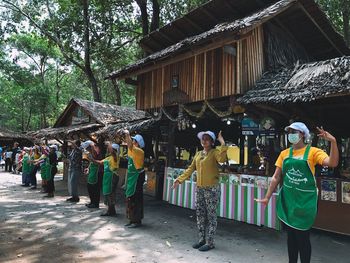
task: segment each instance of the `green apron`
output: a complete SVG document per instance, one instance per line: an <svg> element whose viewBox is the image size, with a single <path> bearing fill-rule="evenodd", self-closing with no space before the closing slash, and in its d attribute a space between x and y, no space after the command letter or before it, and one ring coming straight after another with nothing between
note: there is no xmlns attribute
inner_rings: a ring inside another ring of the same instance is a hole
<svg viewBox="0 0 350 263"><path fill-rule="evenodd" d="M311 228L314 223L316 217L317 211L318 192L315 178L311 171L307 161L310 149L310 145L308 145L302 160L293 158L293 149L290 147L289 157L284 160L282 168L283 181L283 185L279 193L279 196L277 202L277 214L279 219L287 225L298 230L307 230Z"/></svg>
<svg viewBox="0 0 350 263"><path fill-rule="evenodd" d="M46 161L48 157L46 157L44 162L41 164L40 168L40 172L42 180L47 180L46 177L48 168L47 165Z"/></svg>
<svg viewBox="0 0 350 263"><path fill-rule="evenodd" d="M98 181L98 175L99 165L94 163L90 163L89 167L88 180L88 184L92 184L92 185L97 183Z"/></svg>
<svg viewBox="0 0 350 263"><path fill-rule="evenodd" d="M30 155L26 154L23 156L22 163L22 172L25 173L30 173L31 171L31 166L28 162L29 158L29 156Z"/></svg>
<svg viewBox="0 0 350 263"><path fill-rule="evenodd" d="M144 168L138 169L136 169L133 159L130 156L128 159L127 184L126 185L126 197L130 197L134 195L136 190L137 181L138 181L139 174L143 169Z"/></svg>
<svg viewBox="0 0 350 263"><path fill-rule="evenodd" d="M103 181L102 185L103 195L108 195L112 193L113 174L113 173L110 168L109 162L108 160L104 160L103 165L104 163L104 170Z"/></svg>
<svg viewBox="0 0 350 263"><path fill-rule="evenodd" d="M49 161L49 157L46 157L44 162L41 166L40 168L41 170L41 176L43 180L47 180L47 181L51 179L52 175L51 171L52 167L52 165L50 165Z"/></svg>

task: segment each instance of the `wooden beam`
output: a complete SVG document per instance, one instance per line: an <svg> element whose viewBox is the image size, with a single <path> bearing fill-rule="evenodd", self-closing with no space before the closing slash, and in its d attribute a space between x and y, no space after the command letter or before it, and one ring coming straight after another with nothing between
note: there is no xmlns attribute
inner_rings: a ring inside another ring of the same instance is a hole
<svg viewBox="0 0 350 263"><path fill-rule="evenodd" d="M185 20L193 26L197 30L201 32L205 31L205 29L199 25L189 17L187 17L187 15L183 17L184 19Z"/></svg>
<svg viewBox="0 0 350 263"><path fill-rule="evenodd" d="M323 35L329 42L337 51L341 56L345 55L342 51L341 52L337 46L324 31L318 24L314 19L308 12L303 5L299 2L297 4L301 9L314 24L319 30Z"/></svg>
<svg viewBox="0 0 350 263"><path fill-rule="evenodd" d="M290 114L287 113L274 107L267 105L258 104L254 106L256 106L256 107L264 110L273 112L277 113L285 118L289 119L290 118Z"/></svg>
<svg viewBox="0 0 350 263"><path fill-rule="evenodd" d="M219 23L219 20L207 9L204 5L201 9L200 7L200 11L201 11L205 14L213 21L216 23Z"/></svg>

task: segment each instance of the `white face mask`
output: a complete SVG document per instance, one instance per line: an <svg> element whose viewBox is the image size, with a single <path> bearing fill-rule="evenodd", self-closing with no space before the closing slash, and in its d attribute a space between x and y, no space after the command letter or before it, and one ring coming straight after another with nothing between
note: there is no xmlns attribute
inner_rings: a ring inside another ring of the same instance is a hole
<svg viewBox="0 0 350 263"><path fill-rule="evenodd" d="M291 133L289 134L288 135L288 140L291 144L295 144L299 143L300 139L301 141L301 136L300 138L298 133Z"/></svg>

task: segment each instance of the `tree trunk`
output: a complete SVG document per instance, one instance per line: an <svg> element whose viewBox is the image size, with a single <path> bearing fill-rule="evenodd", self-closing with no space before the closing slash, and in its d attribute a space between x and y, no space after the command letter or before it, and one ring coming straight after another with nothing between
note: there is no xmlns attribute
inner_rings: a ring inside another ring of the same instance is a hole
<svg viewBox="0 0 350 263"><path fill-rule="evenodd" d="M101 102L101 99L97 81L94 75L93 71L91 67L90 52L90 32L89 9L88 11L89 5L89 0L83 0L83 7L84 29L84 56L85 72L87 76L91 86L94 101Z"/></svg>
<svg viewBox="0 0 350 263"><path fill-rule="evenodd" d="M136 0L136 2L138 5L140 9L141 13L142 28L142 32L143 36L144 36L148 35L149 31L149 23L148 19L147 4L147 0Z"/></svg>
<svg viewBox="0 0 350 263"><path fill-rule="evenodd" d="M113 79L111 80L115 91L115 104L119 106L121 105L121 93L120 88L118 84L118 81L115 79Z"/></svg>
<svg viewBox="0 0 350 263"><path fill-rule="evenodd" d="M151 25L150 32L154 31L158 29L160 24L160 6L158 0L152 0L153 11Z"/></svg>
<svg viewBox="0 0 350 263"><path fill-rule="evenodd" d="M25 131L28 131L29 129L31 119L32 113L32 109L30 106L29 114L26 126Z"/></svg>

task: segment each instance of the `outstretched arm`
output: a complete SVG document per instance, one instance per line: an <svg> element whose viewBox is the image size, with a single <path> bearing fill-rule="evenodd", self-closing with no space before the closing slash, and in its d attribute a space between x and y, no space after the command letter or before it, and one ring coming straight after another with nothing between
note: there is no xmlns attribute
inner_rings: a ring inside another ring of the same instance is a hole
<svg viewBox="0 0 350 263"><path fill-rule="evenodd" d="M265 205L267 205L270 199L278 184L280 183L281 179L282 171L280 167L276 167L276 169L274 175L273 175L271 183L265 197L262 199L255 199L256 202L261 203Z"/></svg>

